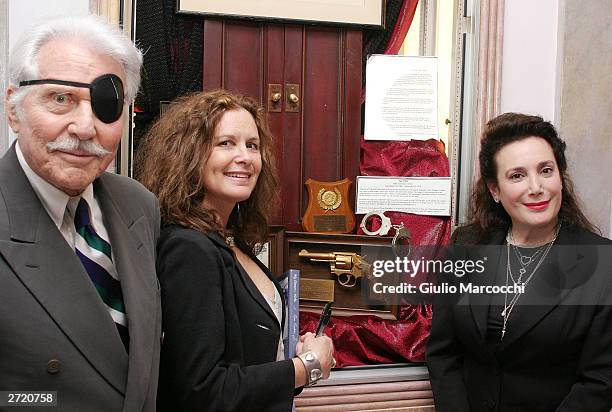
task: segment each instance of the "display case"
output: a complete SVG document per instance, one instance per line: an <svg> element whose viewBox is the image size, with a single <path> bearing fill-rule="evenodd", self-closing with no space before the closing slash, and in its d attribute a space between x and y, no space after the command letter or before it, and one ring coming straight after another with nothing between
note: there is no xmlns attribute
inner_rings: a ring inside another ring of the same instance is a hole
<svg viewBox="0 0 612 412"><path fill-rule="evenodd" d="M284 271L291 269L300 269L300 307L304 310L318 311L328 301L334 301L334 316L365 315L365 314L376 315L384 319L398 319L398 305L390 305L383 302L376 304L367 296L367 292L363 286L368 272L365 267L357 269L352 267L359 264L355 259L362 259L361 264L367 266L371 257L366 255L376 250L391 250L391 237L379 237L344 234L331 234L287 231L284 235L284 248L283 265ZM358 277L353 280L350 273L342 274L352 270L356 272Z"/></svg>

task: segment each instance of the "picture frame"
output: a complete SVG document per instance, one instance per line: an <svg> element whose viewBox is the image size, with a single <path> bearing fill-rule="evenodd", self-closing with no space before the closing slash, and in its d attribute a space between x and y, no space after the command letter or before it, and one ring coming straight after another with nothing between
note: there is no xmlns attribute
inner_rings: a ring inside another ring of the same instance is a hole
<svg viewBox="0 0 612 412"><path fill-rule="evenodd" d="M266 243L262 244L257 257L272 273L274 277L281 277L283 274L283 256L284 234L284 227L281 225L271 225L269 228L268 240Z"/></svg>
<svg viewBox="0 0 612 412"><path fill-rule="evenodd" d="M196 14L219 18L233 18L257 20L266 20L304 24L317 24L347 26L358 26L364 28L384 28L386 0L244 0L177 0L177 13Z"/></svg>

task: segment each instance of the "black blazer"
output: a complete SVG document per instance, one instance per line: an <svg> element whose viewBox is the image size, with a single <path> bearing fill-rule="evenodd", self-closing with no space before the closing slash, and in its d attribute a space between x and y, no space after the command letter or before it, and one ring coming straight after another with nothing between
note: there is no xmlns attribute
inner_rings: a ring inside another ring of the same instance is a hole
<svg viewBox="0 0 612 412"><path fill-rule="evenodd" d="M158 245L157 272L161 283L164 339L162 346L158 407L162 411L291 411L294 390L294 368L291 360L275 361L282 328L268 304L248 275L239 266L234 254L217 233L208 234L174 225L163 228ZM252 256L277 286L269 271Z"/></svg>
<svg viewBox="0 0 612 412"><path fill-rule="evenodd" d="M612 242L582 229L562 227L556 242L561 247L552 249L547 264L543 265L527 287L522 299L535 305L515 307L504 338L497 348L485 343L490 296L480 295L461 296L462 301L456 304L435 305L431 332L427 350L427 361L437 412L486 411L516 412L587 411L609 412L612 407L612 301ZM483 275L484 283L493 281L498 267L500 247L497 253L487 250L487 270ZM461 258L479 258L483 248L464 248ZM469 229L458 229L457 243L461 244L472 237ZM490 244L502 245L505 233L499 232L492 235Z"/></svg>

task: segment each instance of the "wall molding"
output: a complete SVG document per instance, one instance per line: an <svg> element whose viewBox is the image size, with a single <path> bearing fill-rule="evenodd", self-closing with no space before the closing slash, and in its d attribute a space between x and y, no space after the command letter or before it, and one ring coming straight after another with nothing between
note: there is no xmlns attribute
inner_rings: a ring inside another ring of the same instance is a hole
<svg viewBox="0 0 612 412"><path fill-rule="evenodd" d="M103 17L110 23L115 24L119 24L120 20L120 0L89 0L89 10L91 14L95 14Z"/></svg>
<svg viewBox="0 0 612 412"><path fill-rule="evenodd" d="M476 88L477 92L476 107L475 135L479 140L485 124L499 113L501 104L501 83L503 50L504 8L505 0L486 0L480 2L480 12L478 70L476 76ZM479 150L478 145L475 150Z"/></svg>
<svg viewBox="0 0 612 412"><path fill-rule="evenodd" d="M5 118L4 94L7 86L8 72L9 38L9 33L8 29L9 25L9 17L8 0L0 0L0 88L1 92L0 105L0 113L3 119ZM2 121L0 124L0 154L4 154L4 153L8 147L8 125L6 121Z"/></svg>
<svg viewBox="0 0 612 412"><path fill-rule="evenodd" d="M501 93L504 19L504 0L468 0L465 12L463 33L467 34L465 46L463 101L463 115L461 121L461 136L459 157L458 184L453 217L455 218L454 223L461 225L467 222L472 184L479 175L478 157L482 132L486 123L492 118L499 114L501 105Z"/></svg>

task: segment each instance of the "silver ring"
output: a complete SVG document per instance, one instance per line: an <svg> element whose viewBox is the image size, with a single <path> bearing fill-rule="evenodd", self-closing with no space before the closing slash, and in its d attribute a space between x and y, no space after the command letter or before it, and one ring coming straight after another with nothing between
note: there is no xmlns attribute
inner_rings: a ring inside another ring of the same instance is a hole
<svg viewBox="0 0 612 412"><path fill-rule="evenodd" d="M378 235L383 236L387 235L392 226L390 218L384 215L384 212L378 211L373 211L366 214L363 218L360 224L360 227L365 234L372 236ZM367 228L367 221L374 216L378 216L381 220L381 225L376 231L372 231Z"/></svg>
<svg viewBox="0 0 612 412"><path fill-rule="evenodd" d="M332 357L332 361L331 368L335 368L336 364L336 361L334 357Z"/></svg>

